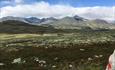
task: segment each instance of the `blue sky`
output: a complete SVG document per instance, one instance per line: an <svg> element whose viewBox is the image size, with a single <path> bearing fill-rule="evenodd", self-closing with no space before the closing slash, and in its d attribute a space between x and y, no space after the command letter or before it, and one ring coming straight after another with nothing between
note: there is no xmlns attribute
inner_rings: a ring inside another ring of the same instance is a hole
<svg viewBox="0 0 115 70"><path fill-rule="evenodd" d="M115 0L23 0L23 3L30 4L38 2L43 1L47 2L51 4L67 4L73 6L77 7L75 6L80 7L89 6L87 7L92 6L115 6ZM8 5L16 5L15 0L0 0L0 7L2 7ZM11 3L4 3L7 1L11 1Z"/></svg>
<svg viewBox="0 0 115 70"><path fill-rule="evenodd" d="M0 17L12 16L21 17L29 17L33 16L34 18L34 16L39 18L46 17L52 17L61 18L67 16L72 16L77 15L81 16L85 18L92 19L98 19L111 20L115 20L115 0L0 0Z"/></svg>
<svg viewBox="0 0 115 70"><path fill-rule="evenodd" d="M111 6L115 5L115 0L43 0L52 4L60 3L65 4L69 4L73 6Z"/></svg>

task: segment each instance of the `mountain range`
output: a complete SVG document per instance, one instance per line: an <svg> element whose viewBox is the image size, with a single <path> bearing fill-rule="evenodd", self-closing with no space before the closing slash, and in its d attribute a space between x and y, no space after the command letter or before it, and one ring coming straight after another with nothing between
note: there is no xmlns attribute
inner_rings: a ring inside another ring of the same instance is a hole
<svg viewBox="0 0 115 70"><path fill-rule="evenodd" d="M8 17L4 17L0 19L0 22L10 20L15 20L20 21L31 24L44 24L52 22L57 20L57 19L53 17L45 18L40 18L42 19L35 17L27 17L29 18L19 17L7 16Z"/></svg>
<svg viewBox="0 0 115 70"><path fill-rule="evenodd" d="M16 23L16 21L20 21L22 23L26 23L32 25L38 26L41 27L39 26L48 27L50 26L56 29L91 29L95 30L102 29L115 29L115 23L114 22L112 23L107 22L106 20L96 19L92 20L86 19L77 15L73 16L72 17L68 16L58 19L53 17L45 18L40 18L42 19L35 17L31 17L27 18L21 17L17 17L9 16L1 18L0 21L1 23L7 21L12 20L13 22L13 19ZM9 23L8 21L7 23Z"/></svg>

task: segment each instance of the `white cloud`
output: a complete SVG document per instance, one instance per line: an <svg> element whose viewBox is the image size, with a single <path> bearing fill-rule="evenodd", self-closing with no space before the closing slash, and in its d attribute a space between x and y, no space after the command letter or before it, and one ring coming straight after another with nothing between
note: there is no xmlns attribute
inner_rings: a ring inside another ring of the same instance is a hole
<svg viewBox="0 0 115 70"><path fill-rule="evenodd" d="M22 17L35 16L40 18L43 17L56 17L58 18L66 16L70 16L77 15L82 16L86 18L93 19L101 19L110 20L114 20L115 16L114 13L115 15L115 6L109 7L95 6L97 7L74 7L67 5L59 5L61 4L53 5L48 4L50 3L42 2L38 2L40 3L29 4L31 5L25 4L18 4L15 6L10 6L2 7L0 12L0 16L2 17L9 16L17 16Z"/></svg>

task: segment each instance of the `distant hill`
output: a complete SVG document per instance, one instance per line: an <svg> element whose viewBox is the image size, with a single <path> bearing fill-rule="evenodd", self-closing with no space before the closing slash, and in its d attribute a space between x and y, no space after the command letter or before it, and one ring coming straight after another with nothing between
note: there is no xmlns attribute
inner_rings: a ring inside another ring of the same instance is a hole
<svg viewBox="0 0 115 70"><path fill-rule="evenodd" d="M40 26L32 25L21 21L13 20L8 20L6 21L0 22L0 33L44 33L45 31L45 33L49 32L50 33L55 32L55 29L53 27L47 26L49 27Z"/></svg>

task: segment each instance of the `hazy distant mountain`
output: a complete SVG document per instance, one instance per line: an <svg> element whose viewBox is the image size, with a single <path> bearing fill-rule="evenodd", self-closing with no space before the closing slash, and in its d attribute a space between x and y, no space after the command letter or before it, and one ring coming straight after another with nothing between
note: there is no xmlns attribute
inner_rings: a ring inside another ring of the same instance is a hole
<svg viewBox="0 0 115 70"><path fill-rule="evenodd" d="M110 22L113 24L115 24L115 21Z"/></svg>
<svg viewBox="0 0 115 70"><path fill-rule="evenodd" d="M53 17L48 17L50 18L42 18L40 22L40 25L44 24L48 24L56 21L59 20Z"/></svg>
<svg viewBox="0 0 115 70"><path fill-rule="evenodd" d="M78 21L84 21L88 20L84 18L77 15L73 16L74 19Z"/></svg>
<svg viewBox="0 0 115 70"><path fill-rule="evenodd" d="M0 22L10 20L15 20L24 22L29 23L24 19L26 18L20 17L7 16L8 17L4 17L0 19Z"/></svg>
<svg viewBox="0 0 115 70"><path fill-rule="evenodd" d="M32 24L33 22L33 24L38 23L40 23L40 19L35 17L28 17L30 18L25 18L25 22L26 20L27 22Z"/></svg>

